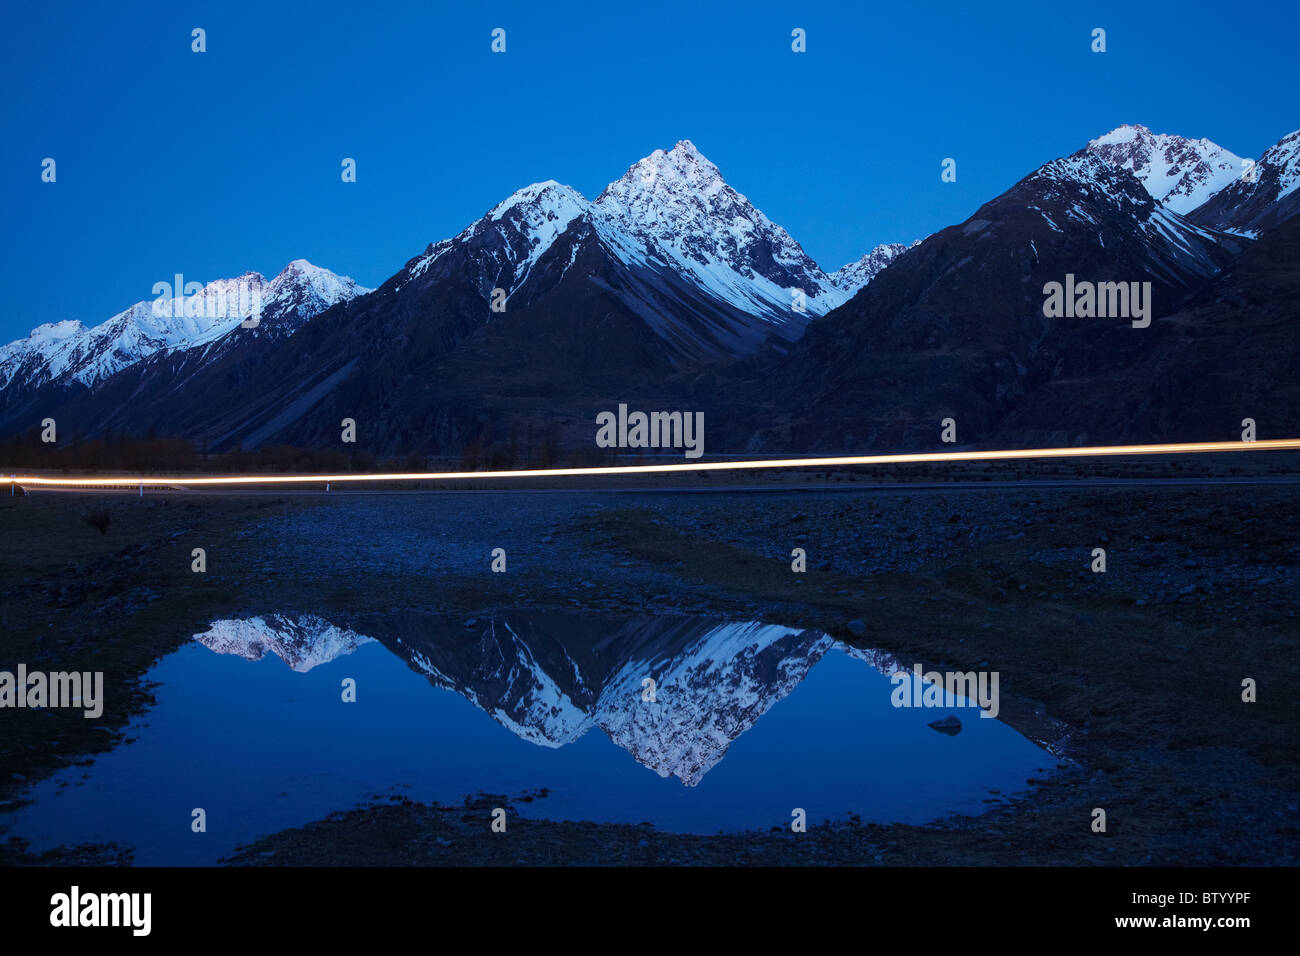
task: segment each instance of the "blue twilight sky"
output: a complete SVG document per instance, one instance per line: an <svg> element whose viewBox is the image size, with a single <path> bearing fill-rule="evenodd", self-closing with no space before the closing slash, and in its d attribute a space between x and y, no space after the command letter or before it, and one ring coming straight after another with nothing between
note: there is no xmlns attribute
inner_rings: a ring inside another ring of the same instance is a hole
<svg viewBox="0 0 1300 956"><path fill-rule="evenodd" d="M23 336L36 324L74 317L92 325L151 294L152 284L176 274L204 282L254 269L270 276L298 256L376 287L432 241L454 234L517 188L546 178L568 183L590 198L650 151L689 137L739 191L792 234L825 269L834 269L884 241L909 241L961 220L1028 172L1124 122L1210 140L1251 158L1300 125L1295 53L1300 17L1295 3L962 3L673 2L629 3L260 2L6 3L0 12L0 208L3 212L1 343ZM1092 28L1107 29L1108 52L1090 52ZM490 52L492 28L507 29L507 53ZM193 27L207 29L207 53L190 52ZM342 158L358 160L358 182L341 182ZM958 160L957 183L940 182L944 157ZM57 183L40 182L43 158L57 161ZM790 51L794 27L807 30L807 53Z"/></svg>

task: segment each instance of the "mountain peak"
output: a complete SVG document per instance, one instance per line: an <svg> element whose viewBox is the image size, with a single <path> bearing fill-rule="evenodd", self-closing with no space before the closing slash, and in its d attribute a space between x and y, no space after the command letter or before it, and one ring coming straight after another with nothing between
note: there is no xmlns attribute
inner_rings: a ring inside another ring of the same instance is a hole
<svg viewBox="0 0 1300 956"><path fill-rule="evenodd" d="M1140 124L1123 124L1109 132L1089 142L1089 146L1129 143L1139 140L1154 138L1150 128Z"/></svg>
<svg viewBox="0 0 1300 956"><path fill-rule="evenodd" d="M737 349L753 347L772 332L792 340L812 316L823 315L848 297L780 226L776 225L724 181L719 169L687 138L668 149L655 149L607 186L593 202L553 179L535 183L515 192L453 238L435 242L410 262L397 280L398 291L414 280L424 288L453 274L475 286L484 299L498 287L524 305L544 290L541 284L524 289L533 275L552 283L564 277L587 241L597 243L609 262L618 262L635 277L618 286L630 309L657 329L675 288L683 281L700 293L710 323L747 330L733 343ZM535 269L556 243L565 235L564 257L553 269ZM713 330L697 340L706 350L719 345ZM676 349L683 348L681 333L660 333Z"/></svg>
<svg viewBox="0 0 1300 956"><path fill-rule="evenodd" d="M28 338L0 348L0 389L15 383L15 370L26 365L21 384L35 385L56 380L93 386L122 369L155 355L209 345L233 330L257 308L261 318L290 332L308 319L340 301L370 292L349 278L295 258L269 284L261 273L250 270L235 278L219 279L206 283L196 295L138 302L92 328L72 319L36 327Z"/></svg>
<svg viewBox="0 0 1300 956"><path fill-rule="evenodd" d="M821 315L843 302L846 296L786 231L725 182L720 171L686 138L669 150L658 149L629 168L623 177L609 184L592 205L601 234L633 237L651 261L692 276L699 285L720 293L738 307L779 325L801 315L791 310L791 301L802 292L808 314Z"/></svg>
<svg viewBox="0 0 1300 956"><path fill-rule="evenodd" d="M337 303L373 291L361 286L349 277L339 275L326 268L317 266L300 257L291 261L262 291L264 313L273 316L295 310L297 321L303 321Z"/></svg>
<svg viewBox="0 0 1300 956"><path fill-rule="evenodd" d="M629 198L637 194L661 195L695 191L704 196L714 195L726 187L719 169L701 153L689 139L682 139L670 150L657 149L631 166L620 179L610 184L597 200L598 205L608 196L613 195Z"/></svg>
<svg viewBox="0 0 1300 956"><path fill-rule="evenodd" d="M30 339L51 342L61 341L85 330L84 324L78 320L64 320L53 323L45 323L33 329L29 336Z"/></svg>
<svg viewBox="0 0 1300 956"><path fill-rule="evenodd" d="M531 184L518 190L490 210L485 218L494 222L509 217L514 210L528 210L523 215L531 220L539 210L546 220L562 218L565 225L587 208L588 204L585 198L575 190L554 180L546 180Z"/></svg>
<svg viewBox="0 0 1300 956"><path fill-rule="evenodd" d="M703 155L691 140L687 139L678 140L671 150L664 154L666 158L679 168L699 167L718 172L717 167Z"/></svg>
<svg viewBox="0 0 1300 956"><path fill-rule="evenodd" d="M904 252L921 244L922 240L918 239L912 242L910 246L902 243L887 243L878 245L859 259L844 266L829 275L835 285L851 295L854 294L867 284Z"/></svg>
<svg viewBox="0 0 1300 956"><path fill-rule="evenodd" d="M1086 150L1134 174L1153 198L1172 211L1182 214L1190 212L1240 175L1243 165L1240 157L1204 138L1194 140L1174 134L1155 134L1146 126L1125 124L1088 143Z"/></svg>
<svg viewBox="0 0 1300 956"><path fill-rule="evenodd" d="M1188 216L1197 223L1255 238L1300 212L1300 129L1283 137L1261 155L1250 176L1243 174L1235 177Z"/></svg>

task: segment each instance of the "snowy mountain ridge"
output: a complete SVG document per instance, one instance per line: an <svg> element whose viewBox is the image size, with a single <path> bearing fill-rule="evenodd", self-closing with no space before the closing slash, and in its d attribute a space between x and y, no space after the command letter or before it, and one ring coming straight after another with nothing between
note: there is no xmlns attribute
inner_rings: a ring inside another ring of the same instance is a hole
<svg viewBox="0 0 1300 956"><path fill-rule="evenodd" d="M1089 151L1134 174L1154 199L1173 212L1185 215L1200 206L1214 194L1240 177L1246 164L1241 157L1204 138L1194 140L1171 134L1155 134L1143 125L1123 125L1087 143Z"/></svg>
<svg viewBox="0 0 1300 956"><path fill-rule="evenodd" d="M76 319L40 325L28 336L0 348L0 389L15 383L34 388L55 382L92 387L109 376L152 355L183 350L215 341L240 327L241 323L255 315L268 322L295 311L299 323L337 303L371 291L344 277L298 258L268 282L261 273L249 271L238 277L211 281L192 294L176 296L169 282L158 283L153 290L162 293L154 299L138 302L99 325L88 327Z"/></svg>
<svg viewBox="0 0 1300 956"><path fill-rule="evenodd" d="M775 224L723 180L721 173L689 140L680 140L671 150L658 149L632 166L592 201L570 187L549 179L518 190L456 236L432 244L411 263L398 286L426 275L444 257L475 242L480 248L474 279L486 298L495 287L512 296L526 285L536 265L576 220L590 226L609 251L623 262L674 273L716 300L780 326L795 316L796 289L804 293L799 303L808 315L820 316L844 302L893 258L883 246L833 275L827 274L780 225Z"/></svg>

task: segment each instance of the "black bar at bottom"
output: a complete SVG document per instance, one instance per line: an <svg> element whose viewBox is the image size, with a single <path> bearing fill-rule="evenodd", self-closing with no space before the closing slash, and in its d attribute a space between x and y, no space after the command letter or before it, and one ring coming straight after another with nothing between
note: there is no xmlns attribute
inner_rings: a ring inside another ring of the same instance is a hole
<svg viewBox="0 0 1300 956"><path fill-rule="evenodd" d="M725 868L670 869L166 868L33 868L0 870L0 936L8 945L32 937L78 937L78 941L155 939L169 943L255 941L261 946L278 939L300 943L411 938L432 942L443 933L467 934L496 950L505 938L546 945L594 946L597 931L604 946L667 946L714 937L731 945L751 937L773 948L844 932L863 943L894 937L936 942L940 934L954 944L1043 941L1045 931L1064 939L1097 937L1185 941L1195 936L1230 944L1260 930L1277 934L1294 921L1294 870L1281 868L1190 868L1104 869L1061 868L799 869ZM115 910L119 926L72 927L73 886L79 903L76 919L112 922ZM148 936L143 935L144 896L148 894Z"/></svg>

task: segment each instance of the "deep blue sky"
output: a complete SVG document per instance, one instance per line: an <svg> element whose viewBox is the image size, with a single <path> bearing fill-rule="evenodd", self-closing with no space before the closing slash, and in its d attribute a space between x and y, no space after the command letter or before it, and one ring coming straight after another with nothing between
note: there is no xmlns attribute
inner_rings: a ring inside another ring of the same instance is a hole
<svg viewBox="0 0 1300 956"><path fill-rule="evenodd" d="M515 189L538 180L559 179L590 198L650 151L689 137L735 187L795 237L829 271L884 241L910 241L964 218L1031 170L1124 122L1211 140L1252 158L1300 124L1295 89L1297 15L1294 3L1072 4L893 3L654 2L633 4L372 2L227 3L5 4L0 16L0 208L4 215L0 342L20 337L41 322L72 318L96 324L133 302L152 298L151 285L178 272L202 282L255 269L270 276L299 256L375 287L431 241L453 235ZM1089 52L1093 27L1108 30L1108 53ZM208 53L190 52L190 29L207 29ZM358 160L358 183L340 182L342 157ZM490 53L490 30L507 29L507 54ZM957 183L940 183L940 161L958 159ZM807 30L808 53L790 52L792 28ZM40 163L56 158L58 183L40 182Z"/></svg>

